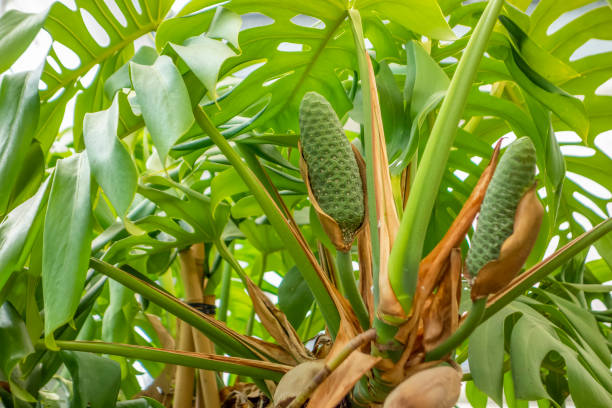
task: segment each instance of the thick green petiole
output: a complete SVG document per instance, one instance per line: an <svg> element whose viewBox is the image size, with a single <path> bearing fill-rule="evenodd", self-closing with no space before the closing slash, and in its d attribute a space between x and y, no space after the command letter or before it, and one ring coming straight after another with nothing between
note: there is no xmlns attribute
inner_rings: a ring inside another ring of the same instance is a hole
<svg viewBox="0 0 612 408"><path fill-rule="evenodd" d="M352 259L350 251L345 251L347 252L337 250L336 260L338 272L344 294L349 301L363 329L366 330L370 327L370 321L368 313L360 293L359 292L355 278L352 263Z"/></svg>
<svg viewBox="0 0 612 408"><path fill-rule="evenodd" d="M440 359L463 343L475 329L481 321L485 311L487 297L475 300L471 309L465 320L454 333L435 349L426 354L425 361L431 361Z"/></svg>
<svg viewBox="0 0 612 408"><path fill-rule="evenodd" d="M196 121L201 128L213 141L230 162L247 186L263 210L271 224L285 244L287 249L314 296L320 308L327 325L333 337L337 334L340 323L340 316L331 297L316 271L304 249L292 231L288 222L275 202L260 181L214 125L201 107L197 105L194 110L194 114Z"/></svg>
<svg viewBox="0 0 612 408"><path fill-rule="evenodd" d="M447 168L447 163L459 123L475 76L504 0L490 0L487 5L471 37L464 53L459 62L422 156L401 222L400 227L389 258L388 270L390 283L405 313L410 312L418 275L419 264L421 260L424 242L433 207L438 194L443 175Z"/></svg>
<svg viewBox="0 0 612 408"><path fill-rule="evenodd" d="M289 367L278 364L261 362L254 360L247 360L239 358L171 350L157 349L149 347L93 341L73 341L57 340L56 345L62 350L66 350L122 356L134 359L145 360L209 370L233 373L254 378L268 379L278 381ZM44 349L44 344L40 342L35 346L39 349ZM273 369L267 367L275 367Z"/></svg>

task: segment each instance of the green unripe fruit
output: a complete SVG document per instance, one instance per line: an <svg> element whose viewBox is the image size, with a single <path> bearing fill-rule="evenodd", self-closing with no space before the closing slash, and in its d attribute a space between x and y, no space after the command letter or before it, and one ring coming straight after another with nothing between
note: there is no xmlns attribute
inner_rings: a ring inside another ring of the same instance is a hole
<svg viewBox="0 0 612 408"><path fill-rule="evenodd" d="M536 153L532 141L527 137L522 137L511 144L500 160L495 172L487 189L481 208L477 226L472 238L466 261L467 270L471 276L476 276L483 266L489 262L498 259L503 242L513 233L515 213L520 200L528 188L533 185L535 173Z"/></svg>
<svg viewBox="0 0 612 408"><path fill-rule="evenodd" d="M355 232L362 224L365 212L362 181L360 175L359 168L350 144L343 130L342 125L330 104L320 94L313 92L308 92L301 101L299 118L300 124L300 137L303 158L308 168L308 175L311 188L320 208L328 215L336 221L342 231L345 241L351 241Z"/></svg>

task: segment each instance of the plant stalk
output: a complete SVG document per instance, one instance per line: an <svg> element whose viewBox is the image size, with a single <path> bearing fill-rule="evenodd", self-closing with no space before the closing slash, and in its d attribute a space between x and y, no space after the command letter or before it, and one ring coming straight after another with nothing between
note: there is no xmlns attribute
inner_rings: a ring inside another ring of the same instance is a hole
<svg viewBox="0 0 612 408"><path fill-rule="evenodd" d="M313 294L320 308L327 325L333 336L337 334L340 323L340 317L335 305L328 291L308 256L293 233L289 224L276 204L262 184L251 170L242 160L239 154L231 147L229 143L221 134L201 107L197 105L194 110L194 115L197 123L202 129L213 141L230 162L250 190L284 243Z"/></svg>
<svg viewBox="0 0 612 408"><path fill-rule="evenodd" d="M410 312L416 285L425 237L432 211L447 164L448 158L467 99L470 90L479 65L498 15L503 4L504 0L490 0L476 26L455 72L426 146L415 177L396 239L389 258L389 277L391 285L406 314Z"/></svg>
<svg viewBox="0 0 612 408"><path fill-rule="evenodd" d="M355 278L352 263L351 251L344 251L337 250L336 260L338 273L344 294L349 301L360 323L361 327L366 331L370 325L369 315L358 288Z"/></svg>
<svg viewBox="0 0 612 408"><path fill-rule="evenodd" d="M481 321L486 307L486 297L477 300L473 302L472 307L466 318L456 331L437 347L433 350L426 354L425 359L427 361L439 360L463 343L475 329Z"/></svg>
<svg viewBox="0 0 612 408"><path fill-rule="evenodd" d="M256 378L277 381L292 367L280 364L240 358L184 352L141 346L93 341L73 341L57 340L56 345L62 350L70 350L127 357L132 359L152 361L169 364L223 372L227 372ZM44 342L40 341L36 345L37 349L42 350L46 349Z"/></svg>
<svg viewBox="0 0 612 408"><path fill-rule="evenodd" d="M204 315L170 295L123 271L107 263L94 258L90 258L90 267L127 287L146 298L180 319L186 322L208 336L215 344L222 346L224 350L233 355L250 358L257 359L257 356L245 345L227 333L214 325L210 322L208 317Z"/></svg>

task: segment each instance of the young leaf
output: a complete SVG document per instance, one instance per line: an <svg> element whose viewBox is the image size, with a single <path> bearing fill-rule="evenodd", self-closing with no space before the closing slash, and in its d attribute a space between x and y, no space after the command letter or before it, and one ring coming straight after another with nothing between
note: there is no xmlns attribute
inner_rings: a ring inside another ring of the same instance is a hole
<svg viewBox="0 0 612 408"><path fill-rule="evenodd" d="M48 184L46 181L39 189L35 195L17 207L7 215L0 225L0 291L11 275L13 271L20 269L23 265L40 228L41 224L38 214L46 201L48 188Z"/></svg>
<svg viewBox="0 0 612 408"><path fill-rule="evenodd" d="M0 82L0 136L0 186L0 215L6 211L12 188L17 178L24 159L28 151L37 126L39 114L38 82L39 76L37 72L25 72L6 76Z"/></svg>
<svg viewBox="0 0 612 408"><path fill-rule="evenodd" d="M93 175L102 188L117 212L121 216L125 215L134 197L137 187L138 174L135 165L126 148L117 137L117 129L119 113L118 99L116 96L108 110L94 113L90 113L85 116L83 133L88 158Z"/></svg>
<svg viewBox="0 0 612 408"><path fill-rule="evenodd" d="M76 154L57 162L45 218L43 237L43 253L42 268L43 294L45 309L45 337L48 344L52 344L53 330L70 321L78 305L84 285L90 250L91 234L90 174L88 161L84 154Z"/></svg>
<svg viewBox="0 0 612 408"><path fill-rule="evenodd" d="M65 364L71 374L73 383L73 398L71 407L76 408L106 408L115 406L121 382L121 370L119 364L112 359L103 357L90 353L74 351L62 351L61 354Z"/></svg>
<svg viewBox="0 0 612 408"><path fill-rule="evenodd" d="M26 13L16 10L10 10L0 17L0 55L4 56L0 62L0 74L10 67L27 48L40 30L47 16L48 11L35 14Z"/></svg>
<svg viewBox="0 0 612 408"><path fill-rule="evenodd" d="M188 92L179 71L168 56L160 56L152 66L130 63L131 78L145 122L163 163L169 150L176 141L190 129L194 121Z"/></svg>
<svg viewBox="0 0 612 408"><path fill-rule="evenodd" d="M193 72L206 88L210 94L215 100L217 96L216 89L217 78L222 65L227 59L237 54L228 46L222 42L205 37L194 37L185 41L184 45L170 44L172 48Z"/></svg>

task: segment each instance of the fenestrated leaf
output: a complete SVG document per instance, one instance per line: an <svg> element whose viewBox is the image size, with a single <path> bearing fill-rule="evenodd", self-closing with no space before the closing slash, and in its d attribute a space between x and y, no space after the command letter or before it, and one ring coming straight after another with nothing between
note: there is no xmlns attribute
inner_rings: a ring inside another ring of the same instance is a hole
<svg viewBox="0 0 612 408"><path fill-rule="evenodd" d="M27 48L40 30L47 16L48 10L40 13L32 14L22 12L18 10L9 10L0 17L0 55L2 55L0 62L0 73L8 69Z"/></svg>
<svg viewBox="0 0 612 408"><path fill-rule="evenodd" d="M592 314L586 309L569 301L551 293L544 294L561 309L560 310L568 319L582 338L584 338L583 345L593 349L597 355L606 366L610 366L611 360L610 352L605 338L600 332L596 321Z"/></svg>
<svg viewBox="0 0 612 408"><path fill-rule="evenodd" d="M565 361L567 368L569 387L574 401L577 407L608 407L612 402L612 397L598 381L588 371L578 357L577 351L563 342L555 330L555 326L545 318L521 303L513 302L507 309L513 309L523 315L513 327L510 342L510 350L514 383L517 398L533 400L550 397L543 384L540 377L540 365L549 352L556 351Z"/></svg>
<svg viewBox="0 0 612 408"><path fill-rule="evenodd" d="M35 239L41 226L42 217L37 217L40 211L46 201L49 183L46 182L39 187L38 193L17 207L7 215L0 225L0 291L13 272L21 268L25 262Z"/></svg>
<svg viewBox="0 0 612 408"><path fill-rule="evenodd" d="M39 103L38 92L39 72L25 72L16 74L3 76L0 85L0 137L0 215L5 213L13 186L18 176L23 160L27 153L36 130L39 114Z"/></svg>
<svg viewBox="0 0 612 408"><path fill-rule="evenodd" d="M507 68L520 86L527 92L556 114L564 122L577 132L581 136L586 139L589 132L589 123L586 111L581 101L561 90L553 85L530 68L516 51L511 50L505 60Z"/></svg>
<svg viewBox="0 0 612 408"><path fill-rule="evenodd" d="M446 22L438 4L436 0L410 0L401 2L382 0L356 0L354 7L360 11L365 19L371 15L379 16L383 15L390 20L399 24L412 31L429 36L436 39L447 40L452 40L456 38L454 34Z"/></svg>
<svg viewBox="0 0 612 408"><path fill-rule="evenodd" d="M91 234L90 171L86 156L82 152L57 162L45 218L43 237L43 256L42 267L43 295L45 307L45 339L48 345L53 345L53 330L70 321L78 305L84 285L90 251Z"/></svg>
<svg viewBox="0 0 612 408"><path fill-rule="evenodd" d="M155 30L172 6L173 0L147 0L146 2L126 0L115 0L116 6L126 22L119 21L107 3L94 0L79 0L76 4L77 8L73 10L61 2L55 2L52 6L43 28L56 40L74 52L79 62L77 67L68 67L56 54L52 48L41 79L48 86L41 94L42 99L48 100L63 88L73 83L79 78L84 76L97 64L105 60L123 48L132 44L135 39ZM95 38L88 28L83 17L84 13L89 13L102 29L96 32L100 36ZM95 39L107 38L108 44L101 45ZM60 72L52 67L59 66Z"/></svg>
<svg viewBox="0 0 612 408"><path fill-rule="evenodd" d="M72 408L106 408L115 406L121 382L121 372L119 364L113 360L90 353L73 351L61 351L62 358L71 374L73 383L73 397L71 405Z"/></svg>
<svg viewBox="0 0 612 408"><path fill-rule="evenodd" d="M156 189L148 187L139 187L139 193L156 203L169 216L181 219L188 223L203 240L209 242L214 240L220 236L229 216L229 208L226 206L218 206L213 210L208 198L180 184L158 176L148 178L150 181L164 185L169 185L182 189L187 195L186 200L182 200L166 192Z"/></svg>
<svg viewBox="0 0 612 408"><path fill-rule="evenodd" d="M87 156L91 167L91 171L99 184L120 216L125 215L134 197L137 187L138 174L134 163L126 148L117 137L117 130L119 114L118 98L115 97L111 106L107 110L85 115L84 128L84 139L87 150Z"/></svg>
<svg viewBox="0 0 612 408"><path fill-rule="evenodd" d="M131 79L137 96L137 100L146 124L163 164L169 150L176 141L189 130L194 122L188 91L178 70L168 56L160 56L152 66L130 63Z"/></svg>

